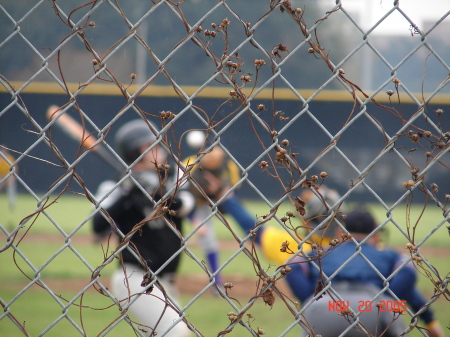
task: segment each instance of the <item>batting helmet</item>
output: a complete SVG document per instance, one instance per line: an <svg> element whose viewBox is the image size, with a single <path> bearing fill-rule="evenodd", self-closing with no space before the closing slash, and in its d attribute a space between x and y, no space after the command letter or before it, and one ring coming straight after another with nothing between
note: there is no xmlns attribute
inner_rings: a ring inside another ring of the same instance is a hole
<svg viewBox="0 0 450 337"><path fill-rule="evenodd" d="M115 138L118 153L127 163L131 163L137 159L141 154L140 148L144 145L150 144L156 141L156 136L154 135L145 121L140 119L136 119L126 123L118 129Z"/></svg>

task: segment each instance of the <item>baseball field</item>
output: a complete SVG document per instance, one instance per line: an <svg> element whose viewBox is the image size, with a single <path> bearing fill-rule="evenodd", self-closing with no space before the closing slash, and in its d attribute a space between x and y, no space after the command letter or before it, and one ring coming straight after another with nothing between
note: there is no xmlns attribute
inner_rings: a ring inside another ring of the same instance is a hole
<svg viewBox="0 0 450 337"><path fill-rule="evenodd" d="M120 312L110 299L89 285L93 270L102 264L105 256L114 249L115 240L95 243L91 234L89 217L92 207L84 197L75 195L64 196L40 213L32 215L41 205L30 196L19 195L14 208L10 209L5 195L0 195L0 245L4 250L0 255L0 296L2 305L9 316L0 316L0 336L25 336L16 325L21 324L30 336L79 336L83 330L87 336L98 336L120 316ZM240 247L225 225L216 222L216 231L220 244L223 282L233 282L227 301L207 288L186 310L187 319L205 336L216 336L229 325L228 312L236 312L246 306L256 292L258 284L257 267L273 273L277 267L271 265L258 254L259 264L255 264L242 252L236 254ZM444 277L449 276L450 239L446 223L442 221L442 211L430 204L422 214L423 205L414 205L409 213L403 205L392 213L397 224L406 231L408 218L411 229L415 226L415 242L428 238L419 250L429 264L422 263L418 286L427 298L433 297L433 285L426 275L432 265ZM246 312L243 318L254 329L262 328L268 336L299 336L299 327L288 329L294 322L294 317L277 294L272 309L260 298ZM208 276L197 262L186 253L192 254L199 262L205 259L194 235L187 243L187 251L182 253L180 276L177 280L182 306L187 305L208 283ZM408 254L405 246L408 241L392 224L388 224L387 230L383 235L386 245ZM431 306L444 327L448 325L449 302L442 296ZM261 203L248 201L244 204L253 215L261 216L269 212L269 207ZM123 320L107 336L135 336L132 330ZM114 261L102 270L100 280L106 288L109 283L109 276L119 263ZM281 279L276 283L279 291L285 294L286 301L295 300ZM386 211L379 206L369 205L380 222L386 219ZM236 326L228 336L238 336L249 335L242 326ZM230 227L242 238L244 233L230 220ZM12 240L7 237L22 223L21 228ZM287 204L277 214L283 214L291 208ZM188 233L193 228L187 223L183 232ZM422 336L417 330L409 336ZM409 315L403 315L404 319L408 322ZM47 206L54 200L48 200ZM433 231L441 223L441 227Z"/></svg>

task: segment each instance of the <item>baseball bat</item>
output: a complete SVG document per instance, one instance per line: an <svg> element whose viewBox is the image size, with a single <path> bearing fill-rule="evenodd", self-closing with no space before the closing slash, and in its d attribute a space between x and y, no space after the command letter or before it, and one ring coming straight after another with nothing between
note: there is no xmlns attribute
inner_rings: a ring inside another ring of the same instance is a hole
<svg viewBox="0 0 450 337"><path fill-rule="evenodd" d="M65 134L74 140L81 143L82 146L87 149L91 148L92 152L96 154L107 163L109 164L119 172L122 172L124 169L116 159L100 144L94 145L97 140L94 136L90 134L85 130L81 124L67 114L63 113L58 116L59 107L55 105L51 105L47 110L46 115L47 119L50 121L56 118L55 125L59 127Z"/></svg>

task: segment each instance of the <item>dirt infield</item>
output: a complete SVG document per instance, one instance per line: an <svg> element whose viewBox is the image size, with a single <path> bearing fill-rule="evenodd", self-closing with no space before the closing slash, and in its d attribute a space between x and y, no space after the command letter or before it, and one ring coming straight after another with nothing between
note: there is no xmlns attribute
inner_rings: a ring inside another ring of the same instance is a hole
<svg viewBox="0 0 450 337"><path fill-rule="evenodd" d="M229 291L229 295L238 297L243 296L256 295L258 280L257 276L252 276L240 274L231 275L227 274L222 276L224 282L232 282L233 288ZM176 279L176 284L181 294L189 295L198 293L204 289L208 284L208 277L204 274L187 273ZM79 278L68 281L67 279L53 279L46 281L46 285L50 287L54 292L78 289L82 289L88 284L90 280L85 278ZM445 247L421 247L421 253L425 256L448 256L450 250ZM27 240L34 242L50 242L61 241L62 235L45 235L27 234ZM93 240L91 236L81 235L76 235L70 239L73 244L89 245L93 244ZM221 251L233 251L236 247L236 242L229 240L220 242L220 247ZM277 283L278 290L291 297L291 293L283 280L279 280ZM4 288L13 289L23 288L28 282L24 283L4 284ZM103 277L101 281L107 288L109 285L109 280ZM212 294L213 292L208 290L205 294ZM406 248L398 247L399 252ZM37 285L31 288L38 287Z"/></svg>

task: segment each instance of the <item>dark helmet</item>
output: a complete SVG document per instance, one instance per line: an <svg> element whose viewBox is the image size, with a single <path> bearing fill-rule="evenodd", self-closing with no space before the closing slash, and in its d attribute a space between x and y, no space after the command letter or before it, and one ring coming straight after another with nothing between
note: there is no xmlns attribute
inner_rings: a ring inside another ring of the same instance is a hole
<svg viewBox="0 0 450 337"><path fill-rule="evenodd" d="M348 231L352 233L368 234L372 232L377 226L375 220L371 214L366 210L362 209L352 211L348 214L345 220L345 226Z"/></svg>
<svg viewBox="0 0 450 337"><path fill-rule="evenodd" d="M140 119L136 119L126 123L119 128L115 136L115 140L118 153L127 163L131 163L137 159L141 154L140 148L144 145L150 144L156 141L156 137L150 129L148 125L144 120Z"/></svg>

